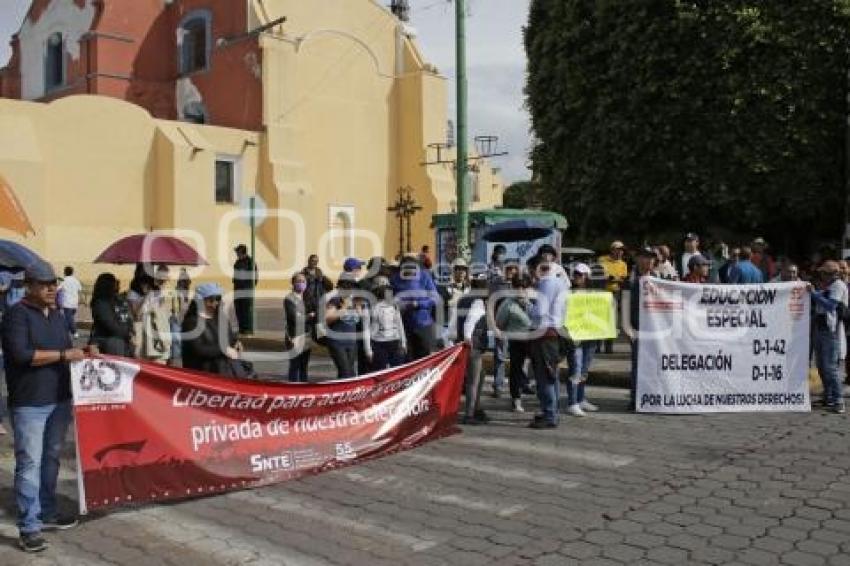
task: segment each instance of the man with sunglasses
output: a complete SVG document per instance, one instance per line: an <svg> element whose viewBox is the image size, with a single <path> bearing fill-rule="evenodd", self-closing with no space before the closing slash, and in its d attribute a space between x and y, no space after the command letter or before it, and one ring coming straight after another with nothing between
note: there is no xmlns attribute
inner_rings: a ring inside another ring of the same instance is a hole
<svg viewBox="0 0 850 566"><path fill-rule="evenodd" d="M2 323L2 344L7 381L16 460L14 486L18 514L19 544L24 551L37 552L47 548L41 530L67 529L76 525L76 519L59 517L55 496L62 445L72 417L69 362L83 360L84 351L73 347L64 316L56 306L57 278L51 266L45 263L37 263L27 268L25 274L26 297L7 311Z"/></svg>

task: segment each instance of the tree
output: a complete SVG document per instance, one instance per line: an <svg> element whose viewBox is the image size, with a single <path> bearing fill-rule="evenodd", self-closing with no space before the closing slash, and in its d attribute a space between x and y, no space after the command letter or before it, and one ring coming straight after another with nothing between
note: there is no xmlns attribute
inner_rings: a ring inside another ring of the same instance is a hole
<svg viewBox="0 0 850 566"><path fill-rule="evenodd" d="M512 184L505 189L503 197L503 204L505 208L519 209L536 208L540 207L540 184L534 181L519 181Z"/></svg>
<svg viewBox="0 0 850 566"><path fill-rule="evenodd" d="M545 205L564 212L582 239L612 234L643 240L661 232L724 228L744 233L764 235L781 244L789 233L810 243L818 237L837 237L842 231L844 192L844 141L850 34L850 0L807 0L803 2L759 0L533 0L524 39L528 58L527 101L538 146L532 152L532 165L542 182Z"/></svg>

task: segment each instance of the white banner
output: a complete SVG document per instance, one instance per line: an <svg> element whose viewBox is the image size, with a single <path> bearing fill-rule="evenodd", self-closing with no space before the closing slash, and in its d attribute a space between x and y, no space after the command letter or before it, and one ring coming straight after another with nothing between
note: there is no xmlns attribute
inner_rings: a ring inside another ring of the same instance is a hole
<svg viewBox="0 0 850 566"><path fill-rule="evenodd" d="M679 413L764 411L811 411L808 381L809 356L810 299L804 283L785 283L754 285L704 285L681 283L646 277L641 280L637 393L638 412Z"/></svg>

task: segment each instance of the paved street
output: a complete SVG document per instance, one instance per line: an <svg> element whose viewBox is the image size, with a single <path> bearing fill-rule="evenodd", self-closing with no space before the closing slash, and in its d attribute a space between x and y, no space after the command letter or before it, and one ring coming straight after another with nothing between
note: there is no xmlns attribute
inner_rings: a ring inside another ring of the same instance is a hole
<svg viewBox="0 0 850 566"><path fill-rule="evenodd" d="M503 411L506 400L486 399L495 422L406 453L273 487L168 505L159 505L94 515L75 530L51 536L52 548L39 556L26 556L16 550L10 495L12 460L9 441L4 438L1 463L4 520L0 529L0 565L61 564L212 564L286 564L557 565L580 564L850 564L850 431L848 417L819 413L793 415L640 416L626 413L625 391L592 387L590 396L604 411L586 419L566 418L556 431L535 431L525 428L528 416ZM69 451L60 489L71 506L75 491Z"/></svg>

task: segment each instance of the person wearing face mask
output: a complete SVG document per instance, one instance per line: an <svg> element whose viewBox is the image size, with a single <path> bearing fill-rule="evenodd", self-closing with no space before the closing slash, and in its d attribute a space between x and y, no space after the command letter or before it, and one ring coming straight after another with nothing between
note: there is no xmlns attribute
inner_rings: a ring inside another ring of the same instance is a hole
<svg viewBox="0 0 850 566"><path fill-rule="evenodd" d="M308 369L311 350L310 338L312 334L316 319L316 303L306 294L307 286L307 277L302 273L296 273L292 278L292 290L284 299L285 325L285 347L290 355L288 373L288 381L308 383Z"/></svg>
<svg viewBox="0 0 850 566"><path fill-rule="evenodd" d="M367 355L372 361L371 370L378 371L398 366L404 363L407 347L406 338L401 313L393 298L389 279L384 276L377 276L375 280L374 292L378 301L369 312L370 324L365 327L364 346L367 351Z"/></svg>
<svg viewBox="0 0 850 566"><path fill-rule="evenodd" d="M343 379L358 376L357 360L358 338L358 326L364 327L369 323L368 315L362 300L357 299L353 294L358 287L357 281L351 273L345 272L341 274L335 292L327 296L327 302L324 322L328 329L327 344L329 352L337 370L338 378Z"/></svg>
<svg viewBox="0 0 850 566"><path fill-rule="evenodd" d="M512 283L514 294L507 296L498 307L495 318L495 325L507 340L510 364L509 383L512 411L519 413L524 412L521 400L523 391L528 389L528 377L523 370L525 362L529 357L529 334L533 328L532 320L529 313L530 305L530 294L533 288L533 281L529 275L516 273L513 278Z"/></svg>

